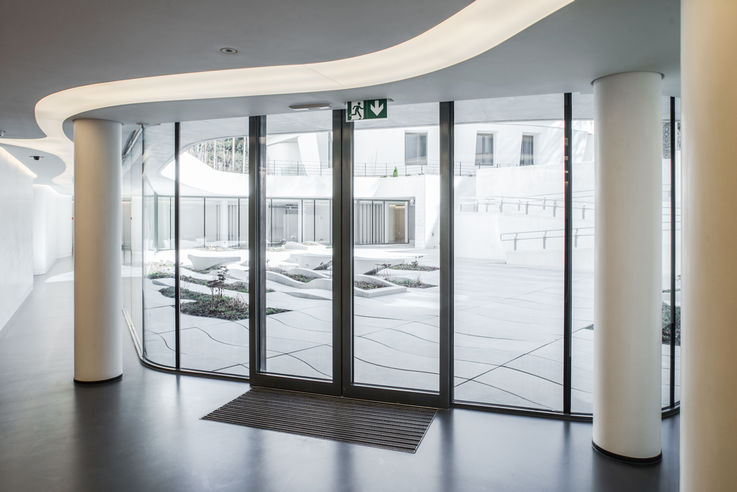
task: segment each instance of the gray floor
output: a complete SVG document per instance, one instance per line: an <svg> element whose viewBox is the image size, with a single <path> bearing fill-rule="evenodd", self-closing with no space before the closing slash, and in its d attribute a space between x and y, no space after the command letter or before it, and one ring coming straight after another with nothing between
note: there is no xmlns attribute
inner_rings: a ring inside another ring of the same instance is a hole
<svg viewBox="0 0 737 492"><path fill-rule="evenodd" d="M247 384L192 377L180 377L147 369L139 364L129 337L125 336L124 353L125 376L121 382L98 386L76 386L72 383L73 369L72 282L63 274L71 269L71 260L62 260L47 276L37 277L35 290L0 335L0 491L51 490L127 490L184 491L188 490L319 491L375 490L380 491L505 491L678 490L678 416L663 422L663 463L648 467L632 467L603 458L591 450L591 425L463 410L440 411L415 455L272 432L200 420L202 416L249 389Z"/></svg>

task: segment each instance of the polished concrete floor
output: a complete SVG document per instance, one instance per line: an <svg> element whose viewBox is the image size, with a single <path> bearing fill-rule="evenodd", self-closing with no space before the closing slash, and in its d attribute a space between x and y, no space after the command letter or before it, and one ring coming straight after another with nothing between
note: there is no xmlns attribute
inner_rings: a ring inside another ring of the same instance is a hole
<svg viewBox="0 0 737 492"><path fill-rule="evenodd" d="M199 420L202 416L249 389L247 384L160 373L140 366L128 334L124 342L124 377L120 382L96 386L73 385L73 350L72 283L68 274L72 262L68 259L58 262L49 274L36 278L35 290L7 326L0 331L0 491L60 490L65 491L111 490L140 491L236 490L261 491L598 491L674 491L678 489L679 417L663 421L663 463L647 467L627 466L596 454L591 447L591 425L456 409L439 413L415 455Z"/></svg>

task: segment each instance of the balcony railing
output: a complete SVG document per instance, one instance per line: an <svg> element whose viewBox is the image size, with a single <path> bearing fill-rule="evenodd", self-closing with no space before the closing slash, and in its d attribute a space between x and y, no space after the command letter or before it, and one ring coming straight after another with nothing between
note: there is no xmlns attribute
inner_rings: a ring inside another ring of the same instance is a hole
<svg viewBox="0 0 737 492"><path fill-rule="evenodd" d="M385 162L376 162L358 161L353 164L354 177L389 177L431 175L439 175L440 169L439 161L430 161L425 163ZM320 162L278 160L272 160L266 162L266 174L280 176L328 176L332 174L331 163L325 161ZM496 165L477 165L473 162L456 161L454 165L454 175L459 176L475 176L478 168L491 168L500 167Z"/></svg>

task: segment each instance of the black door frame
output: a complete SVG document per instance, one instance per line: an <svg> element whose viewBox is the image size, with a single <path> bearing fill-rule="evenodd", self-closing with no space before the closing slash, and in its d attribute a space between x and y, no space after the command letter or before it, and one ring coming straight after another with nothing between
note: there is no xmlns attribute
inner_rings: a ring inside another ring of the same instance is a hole
<svg viewBox="0 0 737 492"><path fill-rule="evenodd" d="M329 381L266 372L265 317L265 293L261 289L265 287L265 218L266 116L253 116L249 118L249 229L249 303L252 311L249 318L250 346L249 378L252 385L417 405L448 408L452 400L452 322L451 234L453 183L453 102L440 103L440 177L441 187L440 260L439 391L431 392L356 384L354 380L353 353L353 122L346 122L346 110L333 110L332 115L333 224L333 304L332 359L333 379Z"/></svg>

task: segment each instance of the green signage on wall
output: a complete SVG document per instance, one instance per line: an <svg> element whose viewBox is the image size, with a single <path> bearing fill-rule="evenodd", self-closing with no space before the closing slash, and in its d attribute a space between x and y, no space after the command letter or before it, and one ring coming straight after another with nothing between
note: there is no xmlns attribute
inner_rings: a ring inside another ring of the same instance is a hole
<svg viewBox="0 0 737 492"><path fill-rule="evenodd" d="M347 102L347 121L365 120L372 119L383 119L387 118L387 99L370 99L372 100L353 101Z"/></svg>

